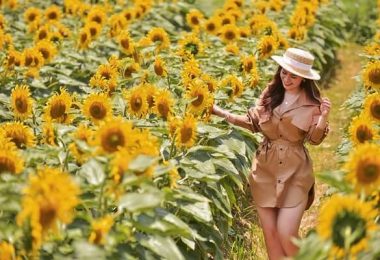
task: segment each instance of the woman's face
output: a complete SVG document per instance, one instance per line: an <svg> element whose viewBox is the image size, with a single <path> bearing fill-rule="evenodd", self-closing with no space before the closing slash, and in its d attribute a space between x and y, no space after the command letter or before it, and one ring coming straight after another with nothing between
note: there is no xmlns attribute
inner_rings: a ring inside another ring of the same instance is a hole
<svg viewBox="0 0 380 260"><path fill-rule="evenodd" d="M281 79L285 90L289 90L291 91L298 90L300 87L301 83L303 79L302 77L296 75L289 72L283 68L282 67L280 74Z"/></svg>

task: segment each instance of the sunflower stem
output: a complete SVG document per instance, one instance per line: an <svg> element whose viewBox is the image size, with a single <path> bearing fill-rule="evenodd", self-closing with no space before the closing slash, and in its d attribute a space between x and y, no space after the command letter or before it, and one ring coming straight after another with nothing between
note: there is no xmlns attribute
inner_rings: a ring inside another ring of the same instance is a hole
<svg viewBox="0 0 380 260"><path fill-rule="evenodd" d="M104 178L103 182L102 182L100 191L98 203L98 207L100 212L100 217L104 215L103 203L103 199L104 189L106 182L106 178Z"/></svg>
<svg viewBox="0 0 380 260"><path fill-rule="evenodd" d="M170 149L169 159L171 159L174 155L173 156L175 145L175 135L173 135L173 136Z"/></svg>

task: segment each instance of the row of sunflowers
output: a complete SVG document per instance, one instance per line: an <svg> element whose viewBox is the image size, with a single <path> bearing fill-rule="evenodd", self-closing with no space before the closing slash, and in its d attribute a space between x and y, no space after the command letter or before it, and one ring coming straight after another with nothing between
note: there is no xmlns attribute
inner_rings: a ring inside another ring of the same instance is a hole
<svg viewBox="0 0 380 260"><path fill-rule="evenodd" d="M358 82L356 90L343 105L349 112L348 123L345 127L345 134L338 151L341 163L341 169L324 173L318 176L331 185L330 194L321 210L316 231L301 243L302 249L297 259L305 259L305 255L311 259L378 259L380 255L378 244L380 237L380 189L380 147L379 142L380 138L380 63L379 59L380 51L379 32L377 32L372 39L368 40L361 54L364 62L362 70L357 78ZM378 0L378 12L380 9L380 4ZM380 20L376 20L377 25Z"/></svg>
<svg viewBox="0 0 380 260"><path fill-rule="evenodd" d="M65 0L62 4L40 1L2 0L0 4L0 187L0 259L37 258L58 258L197 259L208 258L223 259L225 242L231 227L232 209L243 191L250 162L260 137L210 116L210 108L214 101L240 114L253 103L275 68L267 57L290 46L303 46L313 51L318 59L317 66L321 71L336 58L334 51L343 41L342 29L348 22L338 5L324 1L292 1L284 0L256 1L226 0L223 6L207 16L191 3L180 1L94 1Z"/></svg>

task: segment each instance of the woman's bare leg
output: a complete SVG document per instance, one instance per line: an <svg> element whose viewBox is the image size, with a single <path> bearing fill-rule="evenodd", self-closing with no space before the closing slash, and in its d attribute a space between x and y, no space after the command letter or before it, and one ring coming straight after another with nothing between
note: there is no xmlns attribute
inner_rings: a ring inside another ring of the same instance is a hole
<svg viewBox="0 0 380 260"><path fill-rule="evenodd" d="M285 253L281 245L278 234L277 230L278 214L279 209L275 208L262 207L256 206L260 221L263 231L267 250L268 256L270 260L279 260L284 258Z"/></svg>
<svg viewBox="0 0 380 260"><path fill-rule="evenodd" d="M301 220L307 203L307 198L304 201L295 207L289 208L280 208L279 211L277 221L277 229L282 247L285 252L286 256L294 256L298 251L298 247L292 242L292 238L298 238L299 236L298 232L299 230Z"/></svg>

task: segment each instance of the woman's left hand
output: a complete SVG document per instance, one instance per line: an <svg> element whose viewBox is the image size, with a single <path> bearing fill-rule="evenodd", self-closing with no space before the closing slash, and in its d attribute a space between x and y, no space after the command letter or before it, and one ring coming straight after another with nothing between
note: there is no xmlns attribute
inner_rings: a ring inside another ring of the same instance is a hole
<svg viewBox="0 0 380 260"><path fill-rule="evenodd" d="M329 114L331 106L331 103L329 99L325 97L326 98L322 98L322 102L320 106L320 110L322 114L322 116L327 118Z"/></svg>

